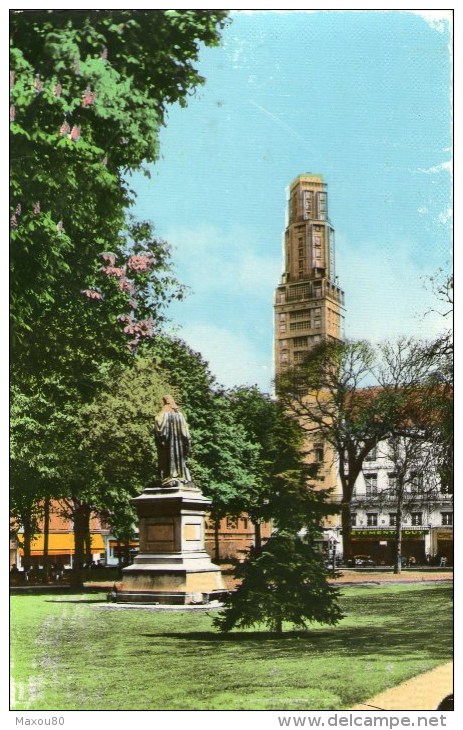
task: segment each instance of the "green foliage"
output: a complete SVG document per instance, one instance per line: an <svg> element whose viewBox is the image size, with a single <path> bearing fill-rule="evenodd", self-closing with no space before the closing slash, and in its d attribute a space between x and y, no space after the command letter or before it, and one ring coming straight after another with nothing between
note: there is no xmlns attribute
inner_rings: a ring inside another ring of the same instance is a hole
<svg viewBox="0 0 463 730"><path fill-rule="evenodd" d="M303 432L296 420L288 415L282 404L261 391L255 386L249 387L243 386L231 390L227 394L234 417L243 427L247 437L257 450L257 457L251 465L254 477L252 488L244 494L242 510L247 512L254 521L271 520L278 526L291 527L297 530L307 523L314 502L309 489L310 481L315 475L314 468L304 463L302 456Z"/></svg>
<svg viewBox="0 0 463 730"><path fill-rule="evenodd" d="M84 404L80 410L76 432L80 450L86 454L89 467L87 479L94 489L99 507L111 510L111 504L125 502L152 482L156 476L156 453L153 436L154 417L159 408L163 394L172 390L165 375L152 359L136 357L128 366L112 368L106 378L105 386L90 403Z"/></svg>
<svg viewBox="0 0 463 730"><path fill-rule="evenodd" d="M132 221L127 214L134 197L126 182L127 172L157 159L159 152L158 136L169 103L186 103L186 99L203 80L195 68L202 44L216 45L226 16L226 11L37 10L11 12L10 120L11 162L11 277L13 506L27 503L29 509L45 494L67 497L70 511L83 504L98 505L111 480L119 486L131 467L135 472L126 485L130 490L142 484L154 462L140 442L139 423L111 422L117 436L107 440L108 452L115 456L111 468L101 439L109 433L97 427L98 413L109 423L108 411L110 399L119 397L107 382L108 375L117 371L117 378L130 362L126 336L116 318L127 313L128 297L114 278L101 276L98 254L112 251L122 263L129 255L150 251L156 267L130 275L139 291L137 317L150 319L157 335L163 320L163 308L172 297L181 298L182 292L172 274L168 244L155 237L151 224ZM81 292L96 290L101 289L99 298L86 299ZM142 343L138 354L149 355L149 347ZM133 373L140 389L140 375L135 364ZM126 411L132 394L125 391ZM122 500L118 512L124 522ZM135 393L133 408L140 406Z"/></svg>
<svg viewBox="0 0 463 730"><path fill-rule="evenodd" d="M274 632L282 632L284 622L289 622L298 628L307 628L308 623L315 622L335 625L344 616L338 604L338 590L327 583L327 577L319 551L313 545L313 540L302 539L293 533L280 532L271 537L260 552L253 554L241 566L241 583L228 599L225 610L214 620L214 625L224 632L237 628L247 628L259 625L266 625Z"/></svg>
<svg viewBox="0 0 463 730"><path fill-rule="evenodd" d="M117 251L127 208L133 198L124 177L127 170L139 169L144 161L155 161L159 153L158 136L168 104L185 100L203 80L192 65L197 61L201 42L215 46L226 15L225 11L81 11L13 11L10 16L11 42L10 110L11 122L12 320L14 341L23 342L33 329L37 318L56 301L57 294L65 289L75 295L91 275L96 254L103 250Z"/></svg>

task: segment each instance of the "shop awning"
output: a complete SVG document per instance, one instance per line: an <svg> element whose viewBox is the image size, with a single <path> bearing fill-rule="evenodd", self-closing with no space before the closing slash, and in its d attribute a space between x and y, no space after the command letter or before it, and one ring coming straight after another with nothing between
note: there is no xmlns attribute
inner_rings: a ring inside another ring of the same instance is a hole
<svg viewBox="0 0 463 730"><path fill-rule="evenodd" d="M67 532L61 533L50 533L48 541L48 551L49 555L73 555L75 550L74 539L73 533ZM103 536L99 533L91 533L91 554L105 552L105 546ZM34 537L31 541L31 555L43 555L44 543L44 534L34 535ZM18 549L20 556L24 555L24 551L22 547Z"/></svg>

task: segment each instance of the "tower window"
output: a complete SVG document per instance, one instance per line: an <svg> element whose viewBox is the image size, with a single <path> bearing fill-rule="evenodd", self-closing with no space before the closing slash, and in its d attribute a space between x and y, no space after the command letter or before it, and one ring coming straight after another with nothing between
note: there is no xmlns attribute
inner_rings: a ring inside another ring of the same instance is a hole
<svg viewBox="0 0 463 730"><path fill-rule="evenodd" d="M304 310L298 310L290 312L290 319L302 319L307 318L308 314L308 312L305 308Z"/></svg>
<svg viewBox="0 0 463 730"><path fill-rule="evenodd" d="M367 526L371 527L379 525L378 524L378 514L376 513L368 513L367 516Z"/></svg>
<svg viewBox="0 0 463 730"><path fill-rule="evenodd" d="M290 331L309 329L310 329L310 321L296 321L298 322L294 322L290 323Z"/></svg>
<svg viewBox="0 0 463 730"><path fill-rule="evenodd" d="M441 525L444 526L449 526L453 525L453 513L447 512L442 512L441 515Z"/></svg>

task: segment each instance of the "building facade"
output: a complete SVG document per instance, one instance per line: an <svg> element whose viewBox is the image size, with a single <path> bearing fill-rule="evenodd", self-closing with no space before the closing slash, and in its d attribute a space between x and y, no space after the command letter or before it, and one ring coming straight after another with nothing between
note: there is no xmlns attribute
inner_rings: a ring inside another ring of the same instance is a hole
<svg viewBox="0 0 463 730"><path fill-rule="evenodd" d="M392 565L394 559L398 496L400 492L403 506L402 523L402 542L401 553L406 564L440 564L453 565L453 496L440 487L436 467L427 461L421 470L414 465L413 473L408 475L404 487L399 491L396 484L395 464L388 441L382 441L368 454L355 485L351 507L353 555L369 556L376 564Z"/></svg>
<svg viewBox="0 0 463 730"><path fill-rule="evenodd" d="M419 461L414 463L400 488L397 483L396 463L391 455L390 443L384 439L367 456L355 484L351 504L351 530L352 554L354 563L389 566L394 565L396 550L396 532L398 516L401 511L401 553L403 566L454 566L453 516L453 494L441 485L436 466L424 459L420 469ZM331 558L333 550L339 562L343 560L343 548L341 518L340 513L323 524L324 539L322 548ZM337 486L330 500L340 505L342 489L338 471L336 467Z"/></svg>

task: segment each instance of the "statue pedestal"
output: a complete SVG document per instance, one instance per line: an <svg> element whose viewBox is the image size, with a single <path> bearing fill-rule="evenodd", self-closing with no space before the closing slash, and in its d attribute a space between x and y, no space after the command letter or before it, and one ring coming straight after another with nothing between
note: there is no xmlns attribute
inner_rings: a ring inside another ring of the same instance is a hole
<svg viewBox="0 0 463 730"><path fill-rule="evenodd" d="M205 531L205 514L210 503L194 485L179 484L172 487L148 488L139 496L131 500L136 508L140 522L139 526L140 550L133 564L123 570L122 586L117 595L117 602L128 603L175 604L204 604L224 597L226 590L219 567L213 564L204 547Z"/></svg>

